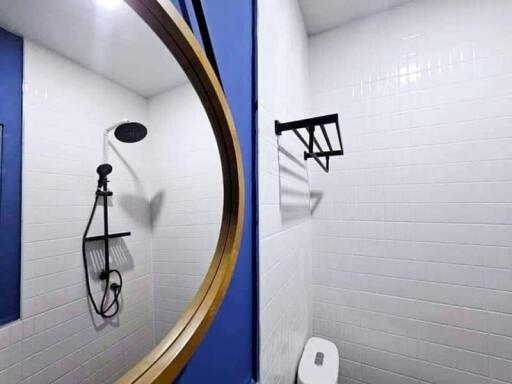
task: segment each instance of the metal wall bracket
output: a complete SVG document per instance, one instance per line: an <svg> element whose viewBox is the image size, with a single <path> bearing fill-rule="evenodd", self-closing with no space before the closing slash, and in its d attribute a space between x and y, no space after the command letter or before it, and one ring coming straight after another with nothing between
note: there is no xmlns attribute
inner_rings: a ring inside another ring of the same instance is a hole
<svg viewBox="0 0 512 384"><path fill-rule="evenodd" d="M340 129L339 124L338 114L333 114L283 123L275 120L275 133L279 136L286 131L293 131L307 149L304 153L304 159L313 158L325 172L329 172L330 158L334 156L340 156L344 154ZM336 138L339 144L339 149L334 149L326 129L327 124L334 124L336 129ZM314 134L320 128L327 146L327 150L323 150ZM305 129L309 136L307 141L299 131ZM326 162L321 162L323 157Z"/></svg>

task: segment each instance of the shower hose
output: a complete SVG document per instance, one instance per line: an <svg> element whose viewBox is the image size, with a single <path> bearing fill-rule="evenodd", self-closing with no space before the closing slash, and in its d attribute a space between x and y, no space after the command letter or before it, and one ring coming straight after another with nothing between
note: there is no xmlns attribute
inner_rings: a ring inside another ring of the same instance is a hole
<svg viewBox="0 0 512 384"><path fill-rule="evenodd" d="M121 273L115 269L110 269L109 262L109 245L107 233L106 232L104 241L105 245L105 257L104 270L100 275L100 279L105 281L101 303L97 304L91 290L88 268L88 263L86 253L86 239L94 217L101 191L97 191L94 203L82 240L82 254L85 271L85 275L87 294L94 309L97 314L104 318L113 318L120 310L119 299L123 283ZM105 229L108 229L107 204L107 196L103 193L104 201ZM116 274L119 279L119 284L115 283L110 284L110 278L112 273ZM109 289L113 291L113 299L109 304Z"/></svg>

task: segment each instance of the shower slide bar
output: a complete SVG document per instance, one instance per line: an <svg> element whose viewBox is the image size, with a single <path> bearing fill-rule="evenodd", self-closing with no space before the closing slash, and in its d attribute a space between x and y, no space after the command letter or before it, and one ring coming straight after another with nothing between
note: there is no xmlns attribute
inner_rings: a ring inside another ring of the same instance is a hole
<svg viewBox="0 0 512 384"><path fill-rule="evenodd" d="M308 150L304 152L304 159L313 158L325 172L329 172L330 160L331 157L344 155L343 147L339 123L338 114L332 114L283 123L275 120L275 133L279 136L284 132L289 131L293 131L294 133ZM325 126L329 124L334 124L336 129L336 135L335 140L339 145L339 149L334 149ZM316 128L320 128L328 150L323 149L314 134L319 130ZM309 136L307 141L300 132L301 129L306 130ZM325 158L325 162L321 161Z"/></svg>

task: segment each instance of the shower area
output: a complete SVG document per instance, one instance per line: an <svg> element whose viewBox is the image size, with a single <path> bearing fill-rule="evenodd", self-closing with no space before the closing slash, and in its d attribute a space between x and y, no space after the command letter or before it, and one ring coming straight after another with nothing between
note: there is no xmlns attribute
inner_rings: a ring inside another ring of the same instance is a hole
<svg viewBox="0 0 512 384"><path fill-rule="evenodd" d="M220 163L207 117L191 85L184 81L169 90L150 97L139 95L106 79L35 43L26 40L24 50L24 105L22 297L22 321L7 327L23 334L24 349L21 361L27 368L22 377L34 376L37 383L54 382L43 374L61 374L56 367L69 352L69 359L92 370L84 375L100 382L109 382L141 359L173 326L195 293L207 269L216 243L222 208L222 188ZM125 119L142 124L120 122L109 134L105 129ZM104 212L108 212L108 238L106 234ZM95 200L96 213L89 217ZM80 248L81 240L84 246L83 260ZM88 276L84 279L84 259ZM193 199L200 196L202 200L193 203ZM90 227L84 224L91 217ZM108 245L109 255L104 254Z"/></svg>
<svg viewBox="0 0 512 384"><path fill-rule="evenodd" d="M173 327L194 296L209 266L217 241L222 212L223 192L221 164L213 132L203 107L191 84L170 53L135 13L126 4L114 11L88 1L53 4L55 9L45 9L49 2L18 1L0 1L0 27L22 37L23 104L22 191L21 309L20 320L0 326L0 383L111 383L142 359ZM32 23L35 13L39 22Z"/></svg>
<svg viewBox="0 0 512 384"><path fill-rule="evenodd" d="M512 138L512 5L511 1L438 0L343 2L288 0L278 2L263 0L259 2L259 91L260 265L261 383L293 383L304 343L313 335L335 342L340 354L339 384L512 384ZM339 113L345 155L331 160L328 174L312 158L304 162L304 145L293 135L275 136L274 120L288 121Z"/></svg>

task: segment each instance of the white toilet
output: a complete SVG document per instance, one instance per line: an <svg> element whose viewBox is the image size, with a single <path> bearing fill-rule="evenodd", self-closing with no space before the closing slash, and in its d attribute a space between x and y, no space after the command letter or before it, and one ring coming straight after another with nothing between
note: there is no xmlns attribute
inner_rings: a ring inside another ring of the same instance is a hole
<svg viewBox="0 0 512 384"><path fill-rule="evenodd" d="M339 369L339 353L335 344L327 340L315 337L312 337L307 341L299 364L298 375L298 384L337 384Z"/></svg>

